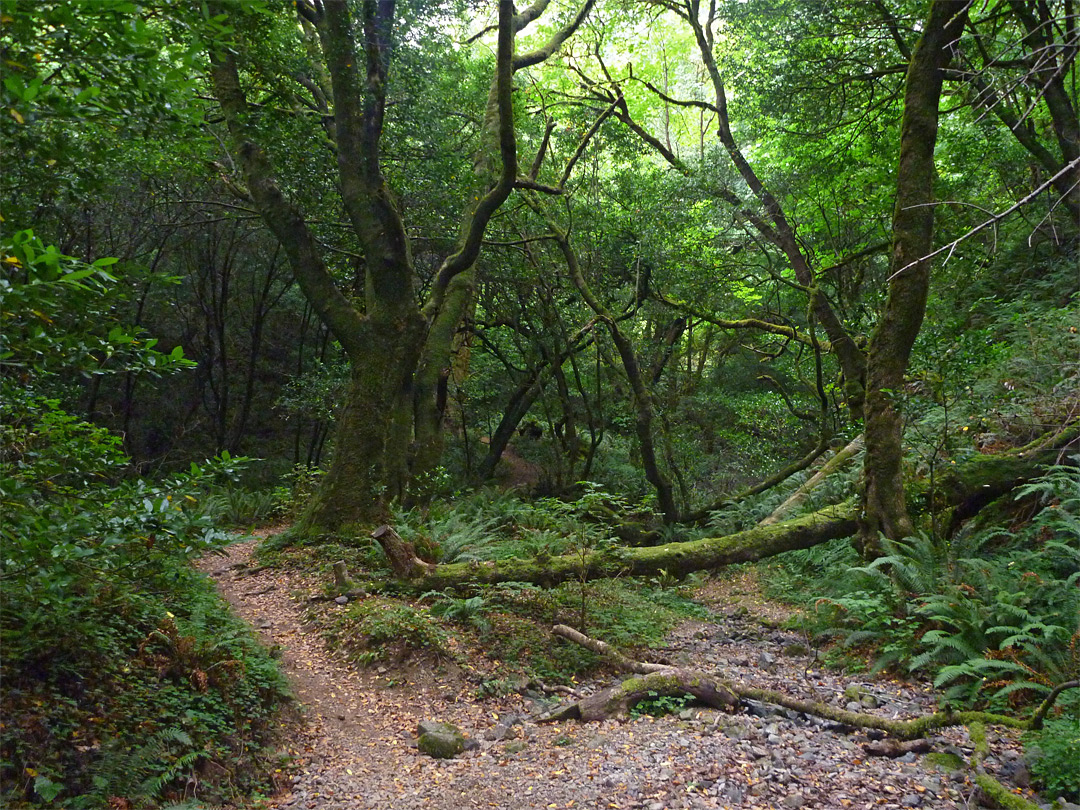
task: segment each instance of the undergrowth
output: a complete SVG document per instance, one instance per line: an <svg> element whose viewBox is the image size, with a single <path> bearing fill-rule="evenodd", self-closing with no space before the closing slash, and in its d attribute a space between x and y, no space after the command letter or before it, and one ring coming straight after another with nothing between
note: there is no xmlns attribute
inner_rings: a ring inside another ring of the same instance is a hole
<svg viewBox="0 0 1080 810"><path fill-rule="evenodd" d="M876 668L924 675L932 680L942 705L1027 713L1057 685L1078 677L1080 662L1080 469L1064 465L1052 467L1044 476L1015 490L1012 529L964 529L948 542L922 535L895 542L883 540L885 555L862 566L847 540L785 555L762 566L770 595L808 606L807 628L819 638L838 638L842 649L860 649L870 654ZM1080 762L1077 758L1077 696L1058 707L1044 730L1027 737L1045 756L1032 772L1046 789L1075 797L1080 786Z"/></svg>
<svg viewBox="0 0 1080 810"><path fill-rule="evenodd" d="M850 647L864 646L876 651L875 667L922 672L932 677L945 703L962 706L991 705L1002 709L1036 700L1080 670L1080 637L1076 623L1080 610L1080 475L1074 467L1060 466L1017 491L1015 497L1033 516L1015 531L991 530L962 532L948 542L921 535L897 542L883 541L886 554L868 565L859 565L850 544L840 541L788 555L765 566L771 595L812 604L811 629L820 634L834 634Z"/></svg>
<svg viewBox="0 0 1080 810"><path fill-rule="evenodd" d="M165 594L125 594L116 589L100 592L84 614L87 632L78 644L39 645L32 655L9 647L3 663L4 690L0 738L5 806L40 805L70 808L96 808L127 801L134 807L188 799L219 802L265 786L277 761L273 743L273 721L286 694L284 681L274 661L222 604L211 583L188 568L172 570L174 589Z"/></svg>

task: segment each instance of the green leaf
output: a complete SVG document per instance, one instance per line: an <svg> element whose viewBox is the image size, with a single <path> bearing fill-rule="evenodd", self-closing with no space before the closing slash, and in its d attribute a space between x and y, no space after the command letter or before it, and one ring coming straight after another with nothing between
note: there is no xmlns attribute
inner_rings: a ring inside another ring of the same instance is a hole
<svg viewBox="0 0 1080 810"><path fill-rule="evenodd" d="M56 783L44 776L37 776L34 781L34 791L43 800L47 803L52 803L64 789L62 784Z"/></svg>

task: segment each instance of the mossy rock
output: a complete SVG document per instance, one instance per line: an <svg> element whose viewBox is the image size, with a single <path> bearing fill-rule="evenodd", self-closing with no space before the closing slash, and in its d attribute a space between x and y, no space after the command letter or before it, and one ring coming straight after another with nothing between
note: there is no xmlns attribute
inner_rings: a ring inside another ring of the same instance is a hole
<svg viewBox="0 0 1080 810"><path fill-rule="evenodd" d="M950 771L957 771L962 770L966 767L963 759L959 756L955 754L946 752L932 752L925 756L924 761L926 764L935 766Z"/></svg>
<svg viewBox="0 0 1080 810"><path fill-rule="evenodd" d="M862 699L865 693L859 685L855 684L849 684L844 691L844 698L849 701L861 702Z"/></svg>
<svg viewBox="0 0 1080 810"><path fill-rule="evenodd" d="M419 725L418 730L419 736L417 745L420 751L434 758L443 759L453 758L465 751L480 746L476 741L468 737L458 728L452 724L429 721L422 721Z"/></svg>

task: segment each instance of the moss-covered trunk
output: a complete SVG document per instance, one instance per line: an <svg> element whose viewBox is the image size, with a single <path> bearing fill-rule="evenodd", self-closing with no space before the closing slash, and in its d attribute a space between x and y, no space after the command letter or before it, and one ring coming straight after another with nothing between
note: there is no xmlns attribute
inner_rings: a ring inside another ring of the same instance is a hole
<svg viewBox="0 0 1080 810"><path fill-rule="evenodd" d="M608 578L623 575L655 575L663 571L673 575L683 575L701 570L710 570L733 564L761 559L791 550L808 548L835 538L850 536L856 532L855 509L853 503L845 503L778 525L755 528L728 536L648 547L588 553L584 558L576 554L554 557L544 561L516 559L482 563L464 563L438 566L421 578L414 580L412 585L421 590L438 590L469 584L490 584L513 581L551 585L570 580Z"/></svg>
<svg viewBox="0 0 1080 810"><path fill-rule="evenodd" d="M865 443L863 513L860 523L860 540L864 556L873 557L880 551L879 535L895 539L911 535L914 529L905 504L902 467L902 418L899 401L910 354L924 317L930 278L930 262L923 258L932 251L934 228L933 201L934 159L944 67L949 63L951 49L967 18L968 0L933 0L921 38L912 55L906 79L896 198L893 219L893 237L888 298L869 345L865 407Z"/></svg>
<svg viewBox="0 0 1080 810"><path fill-rule="evenodd" d="M300 522L300 529L321 532L335 532L351 525L386 522L389 501L405 495L410 482L409 451L413 433L412 382L423 340L423 324L417 319L394 328L389 325L369 328L365 343L371 349L365 358L352 360L352 379L337 417L331 466L321 488L306 510Z"/></svg>

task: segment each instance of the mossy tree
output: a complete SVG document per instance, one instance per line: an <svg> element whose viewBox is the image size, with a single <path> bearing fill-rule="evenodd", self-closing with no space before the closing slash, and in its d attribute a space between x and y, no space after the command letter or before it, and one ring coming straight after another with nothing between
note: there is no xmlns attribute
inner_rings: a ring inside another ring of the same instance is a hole
<svg viewBox="0 0 1080 810"><path fill-rule="evenodd" d="M475 283L474 269L489 222L515 188L525 182L519 176L512 90L514 72L549 59L582 22L592 5L588 2L537 50L515 54L515 37L545 11L548 2L541 0L518 14L508 0L499 1L494 75L482 119L481 142L475 164L478 179L463 206L459 236L435 272L422 301L413 246L398 199L388 182L384 162L384 143L399 11L392 0L354 5L344 0L296 3L300 36L310 62L303 82L319 111L336 158L336 177L341 206L362 253L353 296L334 279L324 250L300 206L281 189L271 152L259 138L260 107L249 100L242 77L241 54L219 42L211 48L211 81L226 121L246 194L284 248L301 289L348 356L352 372L348 391L338 413L333 463L324 484L301 521L307 530L329 531L385 518L389 501L414 497L440 460L445 392L455 334L470 304Z"/></svg>

